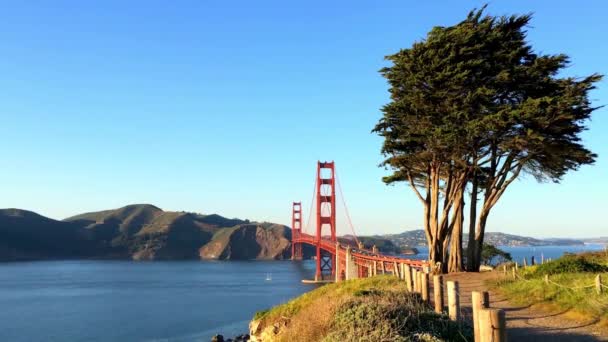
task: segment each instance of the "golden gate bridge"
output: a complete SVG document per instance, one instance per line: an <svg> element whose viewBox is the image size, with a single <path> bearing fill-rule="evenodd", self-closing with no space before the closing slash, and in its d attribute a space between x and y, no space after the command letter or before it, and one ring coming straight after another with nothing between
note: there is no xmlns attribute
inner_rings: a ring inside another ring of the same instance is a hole
<svg viewBox="0 0 608 342"><path fill-rule="evenodd" d="M427 262L422 260L414 260L380 253L375 246L367 250L357 237L344 198L336 172L334 162L319 162L317 164L317 173L308 221L305 228L302 224L302 202L293 202L292 209L292 260L300 260L304 257L302 245L306 244L314 247L316 251L316 261L315 282L331 282L373 276L384 273L390 273L401 278L413 268L429 271ZM344 205L346 220L349 224L351 237L343 236L339 238L336 234L336 189L337 187ZM316 220L313 228L310 221L313 211L313 203ZM314 232L309 231L314 228Z"/></svg>

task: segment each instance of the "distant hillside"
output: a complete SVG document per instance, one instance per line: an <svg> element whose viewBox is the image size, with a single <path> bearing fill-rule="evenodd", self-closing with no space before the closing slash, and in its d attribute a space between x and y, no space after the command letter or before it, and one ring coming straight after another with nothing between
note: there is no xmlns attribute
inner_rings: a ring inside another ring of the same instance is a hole
<svg viewBox="0 0 608 342"><path fill-rule="evenodd" d="M485 242L498 246L539 246L562 245L583 245L585 241L572 239L559 239L555 238L549 239L540 239L496 232L485 232ZM406 247L427 246L424 230L412 230L397 234L383 235L379 237L391 240L394 244L400 247ZM464 234L463 240L468 242L468 234Z"/></svg>
<svg viewBox="0 0 608 342"><path fill-rule="evenodd" d="M227 228L219 230L214 234L209 243L205 244L199 251L199 256L203 259L283 259L291 257L291 229L282 225L267 223L261 224L242 224L231 228Z"/></svg>
<svg viewBox="0 0 608 342"><path fill-rule="evenodd" d="M144 260L203 259L281 259L290 257L290 229L282 225L267 223L253 223L247 220L229 219L216 214L206 215L183 212L167 212L150 204L135 204L116 209L80 214L61 221L54 220L25 210L13 209L0 210L0 260L22 260L60 258L110 258Z"/></svg>
<svg viewBox="0 0 608 342"><path fill-rule="evenodd" d="M371 250L375 245L380 252L388 254L397 254L401 253L401 248L393 243L394 242L389 239L377 236L360 236L356 238L363 244L364 248ZM341 241L355 245L356 245L353 235L347 235L340 238Z"/></svg>
<svg viewBox="0 0 608 342"><path fill-rule="evenodd" d="M88 240L85 233L78 224L62 222L50 219L29 211L17 209L0 209L0 260L40 259L49 257L62 258L74 258L87 256L95 244Z"/></svg>
<svg viewBox="0 0 608 342"><path fill-rule="evenodd" d="M582 240L586 243L599 244L608 244L608 237L600 237L596 238L592 238L584 239Z"/></svg>

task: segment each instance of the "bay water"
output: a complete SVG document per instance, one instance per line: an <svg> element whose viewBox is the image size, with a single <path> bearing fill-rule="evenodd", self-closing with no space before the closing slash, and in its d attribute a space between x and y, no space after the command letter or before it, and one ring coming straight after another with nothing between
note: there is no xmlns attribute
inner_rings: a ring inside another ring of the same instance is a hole
<svg viewBox="0 0 608 342"><path fill-rule="evenodd" d="M43 261L33 262L0 263L0 341L210 341L212 336L218 333L231 337L248 332L248 324L255 312L285 302L315 287L301 283L301 279L310 278L314 273L314 265L309 262L271 261L236 261L216 262L182 261L169 262L93 261Z"/></svg>
<svg viewBox="0 0 608 342"><path fill-rule="evenodd" d="M587 244L583 245L553 246L540 246L536 247L522 246L498 246L498 248L510 254L513 261L523 265L523 259L526 258L529 265L531 261L531 257L534 257L536 263L540 263L542 259L556 259L567 253L578 253L588 251L605 251L607 247L602 244ZM428 247L417 247L419 254L412 256L403 256L409 258L422 260L428 257Z"/></svg>
<svg viewBox="0 0 608 342"><path fill-rule="evenodd" d="M315 287L301 283L301 279L311 279L314 274L314 261L233 261L217 262L183 261L166 262L98 261L40 261L28 262L0 263L0 341L209 341L214 334L220 333L229 338L248 331L248 324L255 312L285 302ZM582 246L504 247L516 260L533 255L540 261L541 253L546 258L556 258L567 252L604 249L599 245ZM425 258L425 249L421 248L417 258Z"/></svg>

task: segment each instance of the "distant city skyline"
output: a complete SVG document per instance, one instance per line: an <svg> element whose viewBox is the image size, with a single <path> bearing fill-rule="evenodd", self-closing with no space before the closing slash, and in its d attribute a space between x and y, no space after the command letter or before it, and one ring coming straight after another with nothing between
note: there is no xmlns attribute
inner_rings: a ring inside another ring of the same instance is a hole
<svg viewBox="0 0 608 342"><path fill-rule="evenodd" d="M291 201L303 201L304 217L308 217L317 160L335 160L351 217L359 235L397 233L422 227L422 207L407 185L385 186L380 178L388 173L379 167L381 139L370 132L380 117L380 107L388 102L387 84L377 71L387 64L384 56L410 46L435 26L448 26L463 20L471 9L481 7L485 1L457 3L387 1L379 3L353 1L290 3L279 1L184 2L168 3L147 1L88 3L73 0L5 4L0 19L1 50L0 69L0 144L3 148L0 208L27 209L55 219L137 203L149 203L166 210L199 212L290 225ZM490 216L487 230L534 237L606 237L608 229L603 213L606 209L608 188L608 108L597 109L584 136L586 146L599 155L596 164L567 175L561 184L539 184L531 177L523 177L509 188ZM608 7L604 1L494 1L486 12L493 15L535 13L527 36L536 52L569 54L572 64L566 75L608 74L605 59L608 47L602 43L608 24L604 17ZM608 105L608 83L604 79L591 96L596 106ZM342 235L348 233L343 212L338 217Z"/></svg>

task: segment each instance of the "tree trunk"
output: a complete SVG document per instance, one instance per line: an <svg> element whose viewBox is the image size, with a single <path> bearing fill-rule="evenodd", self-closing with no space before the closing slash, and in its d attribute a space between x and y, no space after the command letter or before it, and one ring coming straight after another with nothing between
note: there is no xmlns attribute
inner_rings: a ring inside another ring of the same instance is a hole
<svg viewBox="0 0 608 342"><path fill-rule="evenodd" d="M454 225L454 227L451 233L450 246L449 263L448 272L460 272L463 270L462 255L463 224L464 218L464 189L460 194L459 204L456 209L457 209Z"/></svg>
<svg viewBox="0 0 608 342"><path fill-rule="evenodd" d="M438 239L439 223L438 217L439 207L439 183L440 177L438 165L431 165L430 172L430 206L429 219L430 241L427 236L429 248L428 259L432 267L436 267L437 263L443 264L442 253L442 241Z"/></svg>
<svg viewBox="0 0 608 342"><path fill-rule="evenodd" d="M474 242L475 240L475 251L473 269L472 271L478 272L481 264L481 257L483 248L483 244L486 224L489 213L489 209L483 208L480 214L479 220L475 237Z"/></svg>
<svg viewBox="0 0 608 342"><path fill-rule="evenodd" d="M451 239L450 237L443 239L442 250L442 257L445 262L442 265L441 273L446 273L450 272L449 269L449 259L450 257L448 252L450 248L450 243Z"/></svg>
<svg viewBox="0 0 608 342"><path fill-rule="evenodd" d="M431 163L429 170L429 189L428 193L430 194L428 216L428 228L427 240L429 248L428 260L433 268L440 266L439 270L442 271L447 270L446 260L444 257L444 248L443 244L445 239L442 234L446 225L446 220L444 219L445 213L442 213L440 221L439 213L441 168L437 163Z"/></svg>
<svg viewBox="0 0 608 342"><path fill-rule="evenodd" d="M467 270L471 272L476 270L475 264L476 246L475 232L476 224L476 218L478 187L477 171L474 169L472 177L472 184L471 197L469 219L469 230L467 246Z"/></svg>

